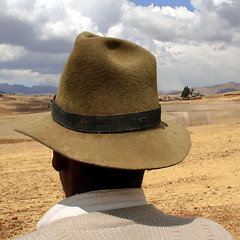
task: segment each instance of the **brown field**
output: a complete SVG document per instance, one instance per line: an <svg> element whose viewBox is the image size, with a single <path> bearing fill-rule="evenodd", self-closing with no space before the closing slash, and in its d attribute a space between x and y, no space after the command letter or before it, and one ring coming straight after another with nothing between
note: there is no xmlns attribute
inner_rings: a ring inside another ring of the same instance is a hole
<svg viewBox="0 0 240 240"><path fill-rule="evenodd" d="M196 101L162 103L163 119L177 121L186 126L192 136L192 150L186 159L181 163L173 167L158 170L146 171L143 186L148 202L156 205L159 209L172 214L190 216L202 216L213 220L224 226L232 235L236 239L240 240L239 234L240 224L240 147L239 143L240 137L240 99L239 95L232 96L219 96ZM5 96L0 101L0 168L1 176L0 189L1 193L0 204L0 239L7 239L25 234L34 230L37 222L49 208L64 198L58 175L51 167L51 150L25 136L12 131L15 127L24 122L30 121L48 113L41 111L47 111L47 105L42 105L42 101L48 104L51 99L44 97L25 100L24 96L12 96L15 100ZM13 101L17 101L18 105L14 105ZM41 101L35 105L36 101Z"/></svg>

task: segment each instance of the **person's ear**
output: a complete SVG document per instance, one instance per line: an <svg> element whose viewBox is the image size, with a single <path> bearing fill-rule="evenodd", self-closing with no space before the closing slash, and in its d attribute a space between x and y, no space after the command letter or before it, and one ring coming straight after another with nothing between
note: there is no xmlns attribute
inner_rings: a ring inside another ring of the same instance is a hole
<svg viewBox="0 0 240 240"><path fill-rule="evenodd" d="M59 172L65 169L67 164L67 162L65 158L66 157L64 157L60 154L54 151L53 152L52 165L55 170Z"/></svg>

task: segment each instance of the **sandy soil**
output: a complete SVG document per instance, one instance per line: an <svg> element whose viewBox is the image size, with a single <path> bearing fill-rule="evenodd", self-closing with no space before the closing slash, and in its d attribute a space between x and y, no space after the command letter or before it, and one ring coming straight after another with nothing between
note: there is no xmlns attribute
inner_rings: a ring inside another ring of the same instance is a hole
<svg viewBox="0 0 240 240"><path fill-rule="evenodd" d="M180 104L180 103L162 105L164 120L176 120L187 127L192 137L192 150L186 159L181 163L173 167L159 170L147 171L145 175L143 186L148 202L153 203L160 209L171 214L190 216L202 216L213 220L221 224L231 233L234 238L239 240L240 218L240 198L239 194L240 184L240 148L239 144L240 128L240 108L239 101L231 101L222 99L215 101L211 99L211 101L203 101ZM37 222L47 210L64 197L58 175L51 167L51 150L32 140L13 131L18 124L38 118L46 113L18 115L0 115L0 168L1 176L0 189L1 193L0 204L0 239L7 239L25 234L34 230Z"/></svg>
<svg viewBox="0 0 240 240"><path fill-rule="evenodd" d="M8 115L25 113L35 113L49 111L51 110L51 102L50 102L53 97L53 94L38 96L39 95L33 96L25 96L17 95L3 94L3 95L0 99L0 116L8 114Z"/></svg>

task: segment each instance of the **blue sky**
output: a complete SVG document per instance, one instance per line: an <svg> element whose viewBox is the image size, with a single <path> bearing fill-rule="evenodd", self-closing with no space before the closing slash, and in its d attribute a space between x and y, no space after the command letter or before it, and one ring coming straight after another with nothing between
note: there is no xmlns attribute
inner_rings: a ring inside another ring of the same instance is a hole
<svg viewBox="0 0 240 240"><path fill-rule="evenodd" d="M141 6L148 6L152 3L156 6L161 6L159 7L166 6L170 6L174 8L176 6L183 6L187 7L188 10L193 11L194 11L194 7L191 5L190 0L131 0L132 3L133 1L136 5Z"/></svg>

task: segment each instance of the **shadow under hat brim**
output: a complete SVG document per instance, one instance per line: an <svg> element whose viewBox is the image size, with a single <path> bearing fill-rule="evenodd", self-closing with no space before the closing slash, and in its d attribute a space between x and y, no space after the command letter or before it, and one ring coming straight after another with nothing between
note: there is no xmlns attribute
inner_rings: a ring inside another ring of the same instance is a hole
<svg viewBox="0 0 240 240"><path fill-rule="evenodd" d="M121 133L107 134L97 134L77 132L65 128L53 121L53 120L50 114L45 117L19 127L15 130L36 140L55 151L73 160L85 163L104 167L113 168L134 170L141 169L153 169L167 167L181 162L187 155L191 146L191 141L190 136L186 129L176 123L170 122L166 123L162 121L158 126L142 130Z"/></svg>

